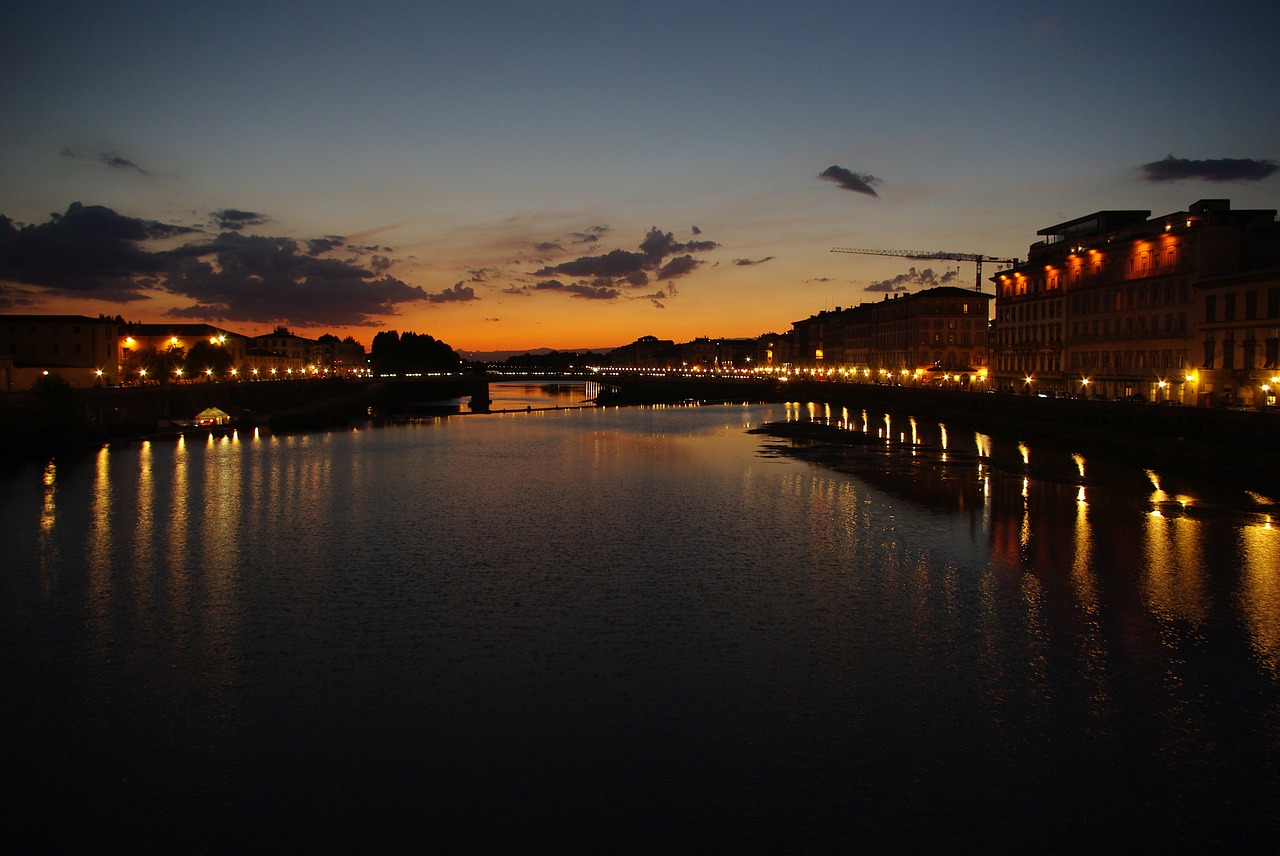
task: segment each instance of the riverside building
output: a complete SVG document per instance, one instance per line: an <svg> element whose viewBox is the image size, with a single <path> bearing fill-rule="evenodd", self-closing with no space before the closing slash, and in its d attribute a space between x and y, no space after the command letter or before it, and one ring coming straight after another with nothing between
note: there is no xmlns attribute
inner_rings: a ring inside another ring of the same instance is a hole
<svg viewBox="0 0 1280 856"><path fill-rule="evenodd" d="M884 300L832 311L824 311L792 324L793 364L800 370L874 382L951 384L962 386L985 385L988 373L988 318L991 295L947 285L909 294L886 295Z"/></svg>
<svg viewBox="0 0 1280 856"><path fill-rule="evenodd" d="M1103 210L1038 230L1045 239L1031 245L1027 261L995 275L996 295L992 374L996 388L1024 393L1132 399L1206 406L1260 406L1274 402L1280 322L1280 230L1275 210L1231 210L1229 200L1199 200L1186 211L1150 218L1150 211Z"/></svg>
<svg viewBox="0 0 1280 856"><path fill-rule="evenodd" d="M52 375L60 377L73 387L84 388L118 382L117 337L124 324L120 319L74 315L15 315L0 315L0 392L27 391L41 378Z"/></svg>

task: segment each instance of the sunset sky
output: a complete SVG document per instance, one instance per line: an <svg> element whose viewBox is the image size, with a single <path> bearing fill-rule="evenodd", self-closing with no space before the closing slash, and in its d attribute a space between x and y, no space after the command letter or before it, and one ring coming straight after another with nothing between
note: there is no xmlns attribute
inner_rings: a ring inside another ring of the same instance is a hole
<svg viewBox="0 0 1280 856"><path fill-rule="evenodd" d="M649 334L678 340L781 332L813 313L947 281L973 287L974 265L829 253L834 246L1025 256L1038 228L1105 208L1181 211L1200 198L1229 198L1235 208L1280 208L1279 5L1262 3L1148 2L1010 3L646 2L126 2L24 3L0 28L0 313L119 314L136 321L194 320L253 335L283 324L304 335L350 334L367 345L382 328L429 333L464 351L606 348Z"/></svg>

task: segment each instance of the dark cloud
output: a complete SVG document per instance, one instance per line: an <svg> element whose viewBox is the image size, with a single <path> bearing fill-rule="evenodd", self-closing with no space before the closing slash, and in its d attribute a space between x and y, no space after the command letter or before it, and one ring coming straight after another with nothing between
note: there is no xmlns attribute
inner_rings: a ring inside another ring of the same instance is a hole
<svg viewBox="0 0 1280 856"><path fill-rule="evenodd" d="M372 271L381 273L386 271L395 264L390 257L375 254L369 260L369 267Z"/></svg>
<svg viewBox="0 0 1280 856"><path fill-rule="evenodd" d="M434 295L384 273L391 260L377 256L368 264L318 257L318 253L338 248L342 239L332 237L300 242L291 238L244 236L232 229L212 238L193 228L124 216L106 207L76 204L38 225L19 226L0 214L0 281L30 285L58 293L121 302L145 299L148 291L162 290L190 300L190 304L169 313L176 317L265 323L282 321L315 326L377 325L379 316L395 315L398 306L406 303L477 299L471 289L456 287ZM153 244L185 237L191 241L181 246L156 249Z"/></svg>
<svg viewBox="0 0 1280 856"><path fill-rule="evenodd" d="M462 282L458 282L452 288L447 288L440 292L426 295L426 299L431 303L464 302L478 299L473 288L469 286L464 286Z"/></svg>
<svg viewBox="0 0 1280 856"><path fill-rule="evenodd" d="M557 273L569 276L620 278L637 271L642 271L648 262L648 257L644 254L615 249L604 255L583 257L544 268L534 275L547 275Z"/></svg>
<svg viewBox="0 0 1280 856"><path fill-rule="evenodd" d="M224 209L212 212L211 216L218 227L224 230L238 231L248 226L257 226L270 222L270 218L263 214L235 209Z"/></svg>
<svg viewBox="0 0 1280 856"><path fill-rule="evenodd" d="M1145 180L1153 183L1195 180L1223 183L1239 183L1260 181L1273 175L1279 167L1273 160L1233 159L1192 160L1177 158L1171 153L1163 159L1142 165L1141 170Z"/></svg>
<svg viewBox="0 0 1280 856"><path fill-rule="evenodd" d="M637 252L618 249L600 255L586 256L544 267L534 272L534 276L566 276L580 279L578 286L586 286L577 292L571 292L569 286L562 286L560 290L593 299L610 299L622 296L624 290L648 287L653 278L670 279L686 275L705 263L693 258L691 253L708 251L720 247L715 241L677 241L672 233L652 227L641 241ZM532 290L523 289L513 293L532 293Z"/></svg>
<svg viewBox="0 0 1280 856"><path fill-rule="evenodd" d="M720 246L714 241L694 241L683 243L676 241L672 233L663 233L656 227L652 227L640 245L640 251L647 256L653 264L659 264L667 257L678 253L701 252L712 250Z"/></svg>
<svg viewBox="0 0 1280 856"><path fill-rule="evenodd" d="M143 299L139 278L163 275L172 265L166 254L150 252L142 247L145 242L196 233L195 229L124 216L102 206L85 206L78 202L72 204L63 215L52 214L46 223L18 227L8 218L0 214L0 279L45 287L59 292L122 301Z"/></svg>
<svg viewBox="0 0 1280 856"><path fill-rule="evenodd" d="M193 299L193 305L169 313L178 317L264 322L283 321L312 326L376 326L378 316L393 315L400 304L422 301L438 302L445 299L470 299L456 295L441 298L388 275L378 277L374 271L345 261L315 257L299 251L299 243L289 238L251 236L225 233L208 243L183 247L171 254L178 262L160 283L168 292Z"/></svg>
<svg viewBox="0 0 1280 856"><path fill-rule="evenodd" d="M872 186L882 184L881 180L869 174L859 174L838 165L832 165L818 175L820 179L833 182L843 189L871 196L878 197L878 193Z"/></svg>
<svg viewBox="0 0 1280 856"><path fill-rule="evenodd" d="M600 241L609 231L609 226L599 225L590 227L582 232L576 232L571 235L571 241L576 244L593 243Z"/></svg>
<svg viewBox="0 0 1280 856"><path fill-rule="evenodd" d="M765 263L774 259L776 257L770 256L754 260L745 258L733 259L732 264L739 266L751 266Z"/></svg>
<svg viewBox="0 0 1280 856"><path fill-rule="evenodd" d="M617 289L606 286L586 284L571 284L564 287L565 292L576 298L592 300L612 300L620 297L620 293Z"/></svg>
<svg viewBox="0 0 1280 856"><path fill-rule="evenodd" d="M501 276L501 271L494 268L479 268L467 270L468 282L485 283L490 281L490 277Z"/></svg>
<svg viewBox="0 0 1280 856"><path fill-rule="evenodd" d="M612 300L620 297L621 293L618 289L605 285L586 283L577 283L567 284L555 279L538 281L532 285L516 286L504 289L502 293L524 296L529 296L536 292L551 291L564 293L576 298L594 300Z"/></svg>
<svg viewBox="0 0 1280 856"><path fill-rule="evenodd" d="M694 270L703 263L689 255L684 255L673 258L658 271L658 279L670 279L686 275Z"/></svg>
<svg viewBox="0 0 1280 856"><path fill-rule="evenodd" d="M61 151L60 156L72 159L90 159L104 164L114 169L129 171L133 171L148 177L150 173L131 160L109 152L98 152L89 154L68 148Z"/></svg>
<svg viewBox="0 0 1280 856"><path fill-rule="evenodd" d="M675 288L668 288L670 289L660 290L651 294L641 296L642 299L646 299L650 301L656 309L666 309L664 301L670 296L674 296L675 292Z"/></svg>
<svg viewBox="0 0 1280 856"><path fill-rule="evenodd" d="M702 234L702 230L697 226L695 225L691 227L692 234L697 235Z"/></svg>
<svg viewBox="0 0 1280 856"><path fill-rule="evenodd" d="M307 251L309 255L316 256L329 252L342 246L345 239L339 236L325 236L327 237L309 239L307 242Z"/></svg>
<svg viewBox="0 0 1280 856"><path fill-rule="evenodd" d="M542 242L534 244L534 249L540 253L560 253L564 252L564 248L558 243L552 241L550 242Z"/></svg>
<svg viewBox="0 0 1280 856"><path fill-rule="evenodd" d="M871 283L863 289L867 292L893 292L906 291L912 288L930 288L948 284L958 279L958 272L951 270L944 271L941 276L936 275L930 267L919 271L912 267L907 272L886 280Z"/></svg>
<svg viewBox="0 0 1280 856"><path fill-rule="evenodd" d="M16 289L7 288L0 283L0 309L8 310L17 309L23 309L34 305L38 302L27 296L27 294Z"/></svg>

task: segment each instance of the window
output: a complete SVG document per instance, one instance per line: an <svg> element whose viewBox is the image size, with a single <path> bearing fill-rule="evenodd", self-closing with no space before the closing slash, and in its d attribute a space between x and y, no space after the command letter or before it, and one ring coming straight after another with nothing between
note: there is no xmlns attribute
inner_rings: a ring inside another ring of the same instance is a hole
<svg viewBox="0 0 1280 856"><path fill-rule="evenodd" d="M1258 293L1256 290L1248 290L1244 296L1244 316L1246 320L1255 320L1257 317Z"/></svg>
<svg viewBox="0 0 1280 856"><path fill-rule="evenodd" d="M1230 370L1235 368L1235 345L1234 340L1229 339L1224 340L1222 368Z"/></svg>
<svg viewBox="0 0 1280 856"><path fill-rule="evenodd" d="M1236 320L1236 294L1232 293L1224 296L1224 320L1229 322Z"/></svg>
<svg viewBox="0 0 1280 856"><path fill-rule="evenodd" d="M1217 298L1213 295L1205 297L1205 318L1206 322L1212 323L1217 320Z"/></svg>
<svg viewBox="0 0 1280 856"><path fill-rule="evenodd" d="M1267 318L1276 318L1280 317L1280 287L1269 288L1267 295Z"/></svg>

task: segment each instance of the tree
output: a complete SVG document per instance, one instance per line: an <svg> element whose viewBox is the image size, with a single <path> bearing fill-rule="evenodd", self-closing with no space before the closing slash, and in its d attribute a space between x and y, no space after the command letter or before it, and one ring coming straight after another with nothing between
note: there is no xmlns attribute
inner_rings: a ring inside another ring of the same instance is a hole
<svg viewBox="0 0 1280 856"><path fill-rule="evenodd" d="M227 348L223 345L202 340L194 343L185 356L183 363L184 376L192 378L208 374L211 368L213 376L220 377L226 377L232 365L232 358Z"/></svg>
<svg viewBox="0 0 1280 856"><path fill-rule="evenodd" d="M375 335L372 342L370 356L374 370L379 373L392 374L423 372L458 372L462 365L462 360L450 346L429 335L409 332L401 334L396 331L384 331Z"/></svg>
<svg viewBox="0 0 1280 856"><path fill-rule="evenodd" d="M147 347L132 351L122 364L123 378L140 381L151 380L162 384L176 377L176 370L184 365L186 355L184 349L174 346L162 350L154 347Z"/></svg>

